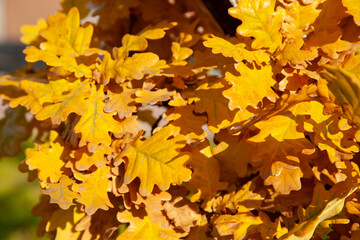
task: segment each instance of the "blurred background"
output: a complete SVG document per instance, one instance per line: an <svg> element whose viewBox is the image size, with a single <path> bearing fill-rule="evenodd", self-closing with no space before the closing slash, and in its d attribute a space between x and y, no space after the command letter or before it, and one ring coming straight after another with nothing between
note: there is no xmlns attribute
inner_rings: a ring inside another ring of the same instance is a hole
<svg viewBox="0 0 360 240"><path fill-rule="evenodd" d="M60 0L0 0L0 72L5 73L3 72L13 71L24 64L24 57L22 53L24 47L19 41L21 34L20 29L23 24L31 24L36 25L38 18L44 18L60 9Z"/></svg>
<svg viewBox="0 0 360 240"><path fill-rule="evenodd" d="M36 228L41 219L32 216L31 211L32 207L38 202L40 192L38 182L27 182L27 174L21 173L18 169L18 165L25 157L24 153L20 153L17 157L0 159L0 240L21 240L44 239L36 237ZM25 46L20 43L20 38L21 34L20 29L23 24L36 24L38 18L44 18L60 9L60 0L0 0L0 75L8 73L17 69L25 64L24 57L22 52ZM23 149L32 146L33 142L23 142ZM0 119L3 117L4 107L0 105Z"/></svg>

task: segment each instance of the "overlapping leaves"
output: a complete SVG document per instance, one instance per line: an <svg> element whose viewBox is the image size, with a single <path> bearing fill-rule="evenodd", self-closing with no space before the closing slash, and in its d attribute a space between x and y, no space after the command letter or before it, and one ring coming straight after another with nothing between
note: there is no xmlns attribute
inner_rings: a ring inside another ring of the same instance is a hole
<svg viewBox="0 0 360 240"><path fill-rule="evenodd" d="M22 29L27 63L44 62L44 69L35 69L30 65L14 73L16 77L0 76L0 94L10 106L0 124L0 156L14 156L20 149L19 142L30 136L36 141L35 146L26 150L26 158L20 167L40 182L42 198L34 213L43 218L38 232L49 232L57 239L229 239L299 239L322 238L339 239L358 236L359 197L359 101L360 81L359 58L360 34L358 1L334 0L310 1L242 0L229 10L230 15L240 20L236 37L224 36L201 0L169 1L148 1L62 0L63 11ZM92 5L98 8L93 14L99 19L94 23L84 23ZM25 116L25 107L32 116Z"/></svg>

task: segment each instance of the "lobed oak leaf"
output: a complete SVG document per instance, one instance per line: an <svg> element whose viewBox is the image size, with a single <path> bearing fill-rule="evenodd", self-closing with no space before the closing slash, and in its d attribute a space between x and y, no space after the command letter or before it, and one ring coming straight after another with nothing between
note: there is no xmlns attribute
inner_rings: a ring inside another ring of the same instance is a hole
<svg viewBox="0 0 360 240"><path fill-rule="evenodd" d="M111 78L115 79L117 83L121 83L129 79L134 79L138 80L143 78L145 74L152 74L161 71L161 69L156 69L156 64L160 64L159 57L155 54L150 52L142 53L137 53L131 56L132 57L122 58L117 60L113 60L108 52L104 52L104 56L102 61L97 67L100 73L102 73L104 78L103 83L105 85L109 82Z"/></svg>
<svg viewBox="0 0 360 240"><path fill-rule="evenodd" d="M22 37L20 39L21 43L29 45L32 44L39 38L40 34L39 34L41 30L47 28L47 23L44 19L40 18L37 22L37 24L35 25L23 25L21 28Z"/></svg>
<svg viewBox="0 0 360 240"><path fill-rule="evenodd" d="M234 240L238 240L242 239L246 236L248 228L251 226L255 225L259 225L263 223L261 219L260 218L255 216L246 208L242 206L240 206L236 215L221 215L215 220L214 224L216 228L221 236L232 235L233 235L234 239Z"/></svg>
<svg viewBox="0 0 360 240"><path fill-rule="evenodd" d="M300 158L301 152L305 149L311 149L313 148L308 141L300 127L302 122L301 115L310 114L309 111L312 105L307 102L300 102L289 108L289 110L278 115L273 116L266 120L260 121L253 124L261 130L258 134L248 139L251 142L257 142L257 148L252 157L252 165L259 165L261 162L260 170L260 174L265 180L265 184L273 184L275 190L283 194L289 194L291 190L299 190L301 186L300 178L304 175L299 168L302 162ZM277 181L280 179L285 181Z"/></svg>
<svg viewBox="0 0 360 240"><path fill-rule="evenodd" d="M289 41L279 52L279 56L278 54L277 58L282 66L286 66L288 63L293 66L300 65L306 65L305 61L310 61L314 59L318 56L318 52L316 48L311 48L310 50L306 50L300 49L303 47L304 41L301 39L297 38L291 41Z"/></svg>
<svg viewBox="0 0 360 240"><path fill-rule="evenodd" d="M47 105L43 107L37 112L35 116L37 120L44 120L50 118L53 124L57 125L66 120L70 113L75 113L79 115L87 114L88 110L84 99L90 96L90 91L91 87L88 81L83 81L78 80L72 83L65 84L65 81L59 80L47 88L54 90L52 86L61 87L56 84L62 84L62 86L68 85L66 90L64 89L56 89L56 90L51 97L52 103Z"/></svg>
<svg viewBox="0 0 360 240"><path fill-rule="evenodd" d="M131 209L134 204L140 206L145 206L146 213L152 223L157 225L165 229L169 228L170 224L165 212L164 208L164 204L169 201L174 197L168 192L163 192L156 188L154 190L151 194L145 197L141 196L137 191L138 185L135 189L132 184L129 188L130 190L129 192L131 204L127 205L127 209ZM125 194L125 200L127 197Z"/></svg>
<svg viewBox="0 0 360 240"><path fill-rule="evenodd" d="M208 118L208 127L210 131L215 133L220 131L221 128L229 126L231 122L234 118L237 112L231 111L228 107L228 101L223 95L224 86L220 81L212 85L205 84L198 87L194 92L190 93L185 93L185 95L188 94L189 100L188 98L189 103L195 102L195 107L194 111L197 113L206 113Z"/></svg>
<svg viewBox="0 0 360 240"><path fill-rule="evenodd" d="M206 137L206 133L202 126L206 123L207 119L205 116L201 116L194 114L194 105L186 105L184 106L176 107L169 110L165 113L165 120L170 121L170 125L177 127L180 127L180 133L186 136L187 142L190 143L195 141L202 140Z"/></svg>
<svg viewBox="0 0 360 240"><path fill-rule="evenodd" d="M147 40L153 40L160 39L164 37L166 32L165 31L177 25L177 22L171 22L163 21L153 26L149 26L145 28L139 33L136 35L125 34L122 39L122 46L119 48L114 48L114 55L116 59L119 59L127 57L130 51L143 51L147 49L148 45Z"/></svg>
<svg viewBox="0 0 360 240"><path fill-rule="evenodd" d="M135 96L136 94L135 102L140 103L144 106L149 105L154 105L159 102L163 102L169 100L171 97L176 95L176 91L171 91L171 92L166 89L161 89L154 91L147 90L145 89L140 89L142 90L137 90Z"/></svg>
<svg viewBox="0 0 360 240"><path fill-rule="evenodd" d="M74 228L75 224L79 222L80 219L84 217L85 214L75 207L71 207L71 208L65 211L61 209L59 209L53 212L50 217L46 225L46 230L47 232L51 232L56 231L55 237L54 239L56 240L67 239L76 239L80 237L81 233L81 232L76 231Z"/></svg>
<svg viewBox="0 0 360 240"><path fill-rule="evenodd" d="M255 38L251 45L252 49L269 48L269 52L274 52L277 48L281 46L282 42L282 36L280 32L281 27L285 14L283 10L274 11L276 2L275 0L243 0L238 2L238 5L229 9L228 12L232 17L240 19L242 23L236 30L238 34L247 37L253 37Z"/></svg>
<svg viewBox="0 0 360 240"><path fill-rule="evenodd" d="M89 152L86 147L84 147L74 150L71 154L75 159L75 168L79 171L84 171L90 169L90 167L95 166L98 168L101 168L105 166L108 161L104 155L108 155L108 154L112 153L112 148L108 146L99 145L93 153Z"/></svg>
<svg viewBox="0 0 360 240"><path fill-rule="evenodd" d="M63 156L65 149L62 142L58 136L58 132L52 131L50 133L50 142L40 145L36 145L33 149L29 148L25 150L26 158L25 163L27 164L30 170L38 170L38 177L40 181L48 181L54 183L59 181L63 173L62 169L65 164Z"/></svg>
<svg viewBox="0 0 360 240"><path fill-rule="evenodd" d="M351 214L358 216L360 216L360 204L355 198L355 200L347 201L345 205L346 211Z"/></svg>
<svg viewBox="0 0 360 240"><path fill-rule="evenodd" d="M115 164L119 164L119 161L124 161L120 159L125 159L126 167L124 178L124 183L128 184L133 181L137 176L141 181L139 191L142 196L148 196L156 185L163 191L167 190L170 186L170 184L175 184L179 185L183 182L189 180L191 175L191 170L184 166L188 159L188 155L179 154L179 149L183 148L186 144L185 136L178 134L178 131L173 128L165 127L148 139L144 141L138 140L132 145L128 145ZM162 144L158 145L160 141Z"/></svg>
<svg viewBox="0 0 360 240"><path fill-rule="evenodd" d="M243 113L247 106L257 107L258 103L265 97L273 101L279 96L270 88L276 83L272 76L273 75L271 66L267 65L259 69L250 69L244 63L239 63L235 65L237 70L242 75L238 76L233 76L230 72L226 72L225 78L232 84L232 87L222 92L224 96L229 99L229 108L232 110L239 108Z"/></svg>
<svg viewBox="0 0 360 240"><path fill-rule="evenodd" d="M114 85L114 87L108 90L107 92L107 96L108 100L106 105L103 110L107 113L111 113L115 111L117 112L120 119L124 118L128 118L132 116L133 113L137 111L137 107L135 105L135 100L133 96L134 96L137 90L135 89L128 88L125 86L119 87L115 87Z"/></svg>
<svg viewBox="0 0 360 240"><path fill-rule="evenodd" d="M199 199L204 200L209 200L216 196L217 192L223 190L227 189L228 183L226 182L220 181L220 173L221 169L218 160L212 157L208 157L195 149L191 149L191 158L188 164L191 167L193 171L189 184L190 184L198 190L194 195L190 198L191 202L195 202L199 200Z"/></svg>
<svg viewBox="0 0 360 240"><path fill-rule="evenodd" d="M258 64L264 63L268 63L270 60L270 55L263 50L255 50L251 51L246 49L246 44L240 43L234 44L222 38L211 35L211 37L208 37L203 43L206 47L211 48L213 53L217 54L220 53L226 57L232 57L235 61L240 62L245 60L251 64L254 60Z"/></svg>
<svg viewBox="0 0 360 240"><path fill-rule="evenodd" d="M78 172L74 172L74 177L78 180L82 182L78 184L73 184L73 190L79 193L80 197L76 200L80 203L84 204L85 208L86 215L92 215L99 209L108 210L110 206L112 209L114 206L110 201L108 195L108 190L110 186L111 181L109 180L110 168L107 166L103 166L105 167L99 168L94 172L87 174L83 174Z"/></svg>
<svg viewBox="0 0 360 240"><path fill-rule="evenodd" d="M218 213L227 212L227 209L234 213L240 209L247 208L248 210L257 209L261 206L262 202L265 199L258 193L254 192L256 186L255 181L249 181L241 187L238 191L234 191L223 196L220 196L215 199L213 199L211 204L208 204L206 211L210 212L212 211Z"/></svg>
<svg viewBox="0 0 360 240"><path fill-rule="evenodd" d="M247 132L239 136L237 135L231 135L225 130L221 130L215 137L216 141L219 142L212 150L212 153L221 165L222 172L227 173L231 173L235 172L238 177L246 177L248 173L248 165L251 161L251 155L255 150L255 146L247 141L246 140L249 136Z"/></svg>
<svg viewBox="0 0 360 240"><path fill-rule="evenodd" d="M26 107L26 109L30 111L30 113L35 114L41 110L43 104L52 102L52 96L55 90L54 87L58 90L68 89L68 81L64 80L60 80L52 82L48 84L35 81L25 80L21 80L19 86L26 94L26 95L11 99L9 106L13 108L17 107L19 105Z"/></svg>
<svg viewBox="0 0 360 240"><path fill-rule="evenodd" d="M77 7L72 7L67 14L61 13L60 12L55 16L50 16L48 19L48 28L41 30L41 36L47 40L40 44L40 49L43 51L56 56L72 57L77 56L83 55L85 51L89 48L92 38L93 30L93 26L90 24L85 27L80 27L80 16L79 11Z"/></svg>
<svg viewBox="0 0 360 240"><path fill-rule="evenodd" d="M355 191L357 187L346 186L343 182L340 184L336 185L329 191L325 190L322 184L316 184L314 190L312 201L307 209L300 208L298 212L300 223L291 229L290 229L288 233L284 235L280 238L281 240L290 239L309 239L313 234L316 228L320 223L329 218L335 216L340 213L344 206L345 201L347 197Z"/></svg>
<svg viewBox="0 0 360 240"><path fill-rule="evenodd" d="M347 8L347 13L348 13L353 16L354 21L359 27L360 25L360 1L358 0L342 0L342 4Z"/></svg>
<svg viewBox="0 0 360 240"><path fill-rule="evenodd" d="M304 31L311 25L312 25L320 13L322 11L316 8L320 2L321 1L315 1L307 5L303 5L297 1L293 1L288 4L285 5L285 11L286 15L285 20L286 21L290 24L294 24L297 29L300 29Z"/></svg>
<svg viewBox="0 0 360 240"><path fill-rule="evenodd" d="M197 204L189 201L189 200L183 197L178 196L174 198L170 201L165 202L164 205L164 209L168 218L172 220L173 220L175 226L182 229L186 232L189 232L191 227L194 227L198 225L198 221L201 220L201 215L199 212L199 208Z"/></svg>
<svg viewBox="0 0 360 240"><path fill-rule="evenodd" d="M137 116L132 116L121 121L114 119L113 114L104 112L106 95L104 93L102 84L98 89L94 85L90 91L90 97L82 103L87 107L87 111L85 115L81 116L80 120L77 122L74 128L75 133L81 133L81 139L79 143L79 147L87 145L90 152L94 152L97 146L101 144L105 146L109 146L112 140L109 134L109 132L115 133L132 132L139 126L136 120Z"/></svg>
<svg viewBox="0 0 360 240"><path fill-rule="evenodd" d="M92 70L88 67L83 64L79 64L77 63L75 58L68 56L62 56L58 57L58 56L52 53L45 51L43 51L33 46L29 46L23 51L25 55L26 54L25 60L32 63L35 62L40 61L44 61L48 66L61 67L67 71L74 73L77 78L83 77L90 78L92 75Z"/></svg>
<svg viewBox="0 0 360 240"><path fill-rule="evenodd" d="M155 239L174 240L178 240L180 236L173 229L169 228L165 229L156 224L152 223L152 222L148 216L144 216L143 218L136 217L129 211L126 210L118 213L117 216L119 222L124 223L129 222L130 224L123 233L118 236L117 240L126 240L149 239Z"/></svg>
<svg viewBox="0 0 360 240"><path fill-rule="evenodd" d="M187 47L183 47L177 42L173 42L172 45L171 49L173 54L172 57L172 65L178 65L183 66L187 65L187 63L186 59L187 59L193 54L193 50L192 49Z"/></svg>
<svg viewBox="0 0 360 240"><path fill-rule="evenodd" d="M259 232L260 232L263 239L274 239L274 237L279 238L283 235L287 233L287 229L285 227L281 227L280 219L278 218L274 221L276 222L272 222L269 217L265 212L260 211L259 214L259 216L263 222L262 224L261 224L257 227Z"/></svg>
<svg viewBox="0 0 360 240"><path fill-rule="evenodd" d="M60 179L58 183L48 183L46 188L41 190L42 193L50 196L50 203L57 203L61 209L65 209L63 210L69 209L70 206L73 205L73 200L78 198L79 194L71 190L71 186L76 182L74 180L65 175L60 178Z"/></svg>
<svg viewBox="0 0 360 240"><path fill-rule="evenodd" d="M281 173L277 175L272 175L267 177L264 181L264 185L272 185L276 191L282 194L288 194L292 191L296 191L301 189L302 185L301 184L301 180L300 180L304 175L302 169L299 167L294 167L290 165L284 164L283 163ZM299 161L299 160L295 158L295 163ZM293 160L289 157L287 157L288 160Z"/></svg>

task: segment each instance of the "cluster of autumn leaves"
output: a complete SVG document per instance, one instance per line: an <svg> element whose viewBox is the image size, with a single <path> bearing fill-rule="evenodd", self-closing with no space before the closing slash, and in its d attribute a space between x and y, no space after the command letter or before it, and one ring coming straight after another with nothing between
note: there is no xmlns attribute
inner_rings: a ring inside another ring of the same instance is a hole
<svg viewBox="0 0 360 240"><path fill-rule="evenodd" d="M40 236L46 232L56 239L346 239L360 239L360 174L359 167L360 115L359 111L360 75L360 2L347 0L239 0L236 6L229 9L229 15L240 20L236 37L226 36L200 0L154 0L150 1L62 0L63 11L38 21L37 25L24 25L22 41L28 45L24 51L28 64L12 74L0 77L0 95L9 106L5 118L0 120L0 157L15 155L20 151L20 142L30 137L36 142L33 148L26 149L26 158L19 168L29 174L29 180L39 180L42 196L33 213L42 218L38 231ZM167 110L160 119L154 119L151 113L160 107ZM144 138L143 122L152 125L151 137ZM91 24L86 20L89 14L97 17ZM43 66L33 63L43 61Z"/></svg>

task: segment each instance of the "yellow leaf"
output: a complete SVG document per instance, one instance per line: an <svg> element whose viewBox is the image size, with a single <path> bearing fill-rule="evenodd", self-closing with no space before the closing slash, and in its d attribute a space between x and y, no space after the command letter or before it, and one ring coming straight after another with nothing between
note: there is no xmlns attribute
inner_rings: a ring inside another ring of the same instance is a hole
<svg viewBox="0 0 360 240"><path fill-rule="evenodd" d="M263 50L259 50L251 51L246 49L246 44L242 43L238 43L234 45L234 44L222 38L213 35L205 40L203 44L207 47L212 49L212 52L216 54L220 53L226 57L232 57L235 61L240 62L244 60L248 61L250 64L254 61L259 64L264 63L268 63L270 60L270 55Z"/></svg>
<svg viewBox="0 0 360 240"><path fill-rule="evenodd" d="M57 132L51 130L50 135L50 142L40 145L36 145L33 149L28 148L25 152L26 156L26 160L25 161L31 171L37 169L38 173L38 177L40 181L48 181L54 183L58 182L63 174L62 168L64 167L65 163L63 157L64 147L59 137Z"/></svg>
<svg viewBox="0 0 360 240"><path fill-rule="evenodd" d="M243 1L238 1L238 5L229 9L228 11L230 15L241 20L242 24L237 28L237 33L243 36L248 37L253 37L255 38L251 45L252 49L269 48L269 52L274 52L277 48L281 46L282 42L282 36L280 32L281 25L285 15L283 11L279 10L274 12L276 0L241 0Z"/></svg>
<svg viewBox="0 0 360 240"><path fill-rule="evenodd" d="M90 152L94 152L97 146L101 144L108 146L110 145L112 140L109 134L109 132L115 133L132 132L139 126L136 120L137 116L132 116L129 118L119 121L115 119L112 113L105 113L104 110L106 104L104 101L106 97L103 90L103 86L101 85L97 90L95 85L91 88L90 98L82 102L87 108L86 114L83 115L74 127L74 131L77 133L81 133L81 139L79 145L80 147L88 144L88 148Z"/></svg>
<svg viewBox="0 0 360 240"><path fill-rule="evenodd" d="M314 59L318 56L318 52L316 48L313 48L309 50L303 50L301 49L304 43L305 42L301 39L297 38L292 41L291 41L284 45L284 48L280 50L279 54L276 59L279 59L281 65L284 66L288 64L288 63L293 66L298 65L305 65L305 61L310 61Z"/></svg>
<svg viewBox="0 0 360 240"><path fill-rule="evenodd" d="M118 87L115 84L112 88L107 91L107 96L108 100L104 110L107 113L111 113L115 111L117 112L120 119L124 118L129 118L133 113L137 111L137 107L135 105L135 95L136 89L127 88L126 86Z"/></svg>
<svg viewBox="0 0 360 240"><path fill-rule="evenodd" d="M78 198L79 195L71 190L71 186L76 182L74 180L65 175L63 175L60 179L59 183L49 183L46 189L43 189L41 192L50 196L50 203L57 203L60 207L61 208L65 210L69 208L73 204L73 200Z"/></svg>
<svg viewBox="0 0 360 240"><path fill-rule="evenodd" d="M129 144L120 157L124 159L126 167L124 178L124 183L129 184L137 177L141 180L139 191L142 196L146 196L151 193L155 184L163 191L167 190L170 186L170 184L175 184L179 185L184 181L189 181L191 174L191 170L184 166L188 159L188 155L180 155L179 150L185 146L186 142L185 136L178 134L174 128L164 127L147 140L143 141L137 140L132 147Z"/></svg>
<svg viewBox="0 0 360 240"><path fill-rule="evenodd" d="M21 27L21 31L22 35L21 39L20 39L22 43L29 45L36 41L40 35L39 36L39 32L43 29L47 28L47 24L45 20L41 18L40 18L37 23L37 25L24 25Z"/></svg>
<svg viewBox="0 0 360 240"><path fill-rule="evenodd" d="M59 80L51 82L49 84L33 81L25 80L21 80L19 87L26 92L26 95L17 98L11 99L10 107L14 108L20 105L26 107L26 109L30 111L30 113L35 114L40 111L43 103L49 103L53 102L52 99L52 95L56 92L58 92L68 88L69 84L67 80Z"/></svg>
<svg viewBox="0 0 360 240"><path fill-rule="evenodd" d="M73 57L82 55L89 47L91 42L93 31L93 26L90 24L84 28L80 26L80 17L78 9L75 6L68 11L67 15L63 13L59 13L55 16L50 16L48 19L48 28L41 30L41 36L45 38L47 41L41 43L39 48L43 51L56 56Z"/></svg>
<svg viewBox="0 0 360 240"><path fill-rule="evenodd" d="M93 75L91 69L83 64L79 64L77 63L75 58L74 57L66 56L61 56L59 57L52 53L45 51L43 51L33 46L29 46L23 51L26 55L25 59L27 62L31 62L44 61L47 65L57 67L61 67L67 71L74 73L77 78L84 77L89 78Z"/></svg>
<svg viewBox="0 0 360 240"><path fill-rule="evenodd" d="M211 205L211 209L204 209L207 211L211 210L217 213L226 212L229 210L234 213L240 210L245 208L249 210L258 209L261 205L264 198L259 194L254 191L256 187L255 181L250 181L245 184L236 192L234 191L219 197L212 201Z"/></svg>
<svg viewBox="0 0 360 240"><path fill-rule="evenodd" d="M187 61L184 61L192 55L193 51L191 48L185 47L181 47L180 43L174 42L173 41L171 49L173 54L172 59L172 65L179 65L183 66L187 64Z"/></svg>
<svg viewBox="0 0 360 240"><path fill-rule="evenodd" d="M237 70L242 75L238 76L233 76L230 72L226 72L226 78L232 85L232 87L224 91L223 90L223 95L230 100L229 103L229 108L232 110L239 108L243 113L247 106L251 106L256 107L260 101L261 102L264 97L266 97L273 101L277 98L277 94L270 88L277 82L273 79L272 67L268 65L259 69L254 68L252 69L248 68L244 63L239 63L235 65Z"/></svg>
<svg viewBox="0 0 360 240"><path fill-rule="evenodd" d="M229 126L231 122L234 118L236 114L236 111L231 111L228 107L228 99L225 98L222 93L224 89L224 85L220 82L211 85L207 83L198 87L196 90L190 93L188 91L190 99L188 99L189 103L195 102L195 107L194 111L198 113L206 113L208 120L208 126L209 130L215 133L220 131L220 129Z"/></svg>
<svg viewBox="0 0 360 240"><path fill-rule="evenodd" d="M323 186L324 185L317 183L319 184L315 185L312 202L307 209L299 208L299 215L300 223L294 227L286 234L281 237L280 240L291 239L310 239L318 225L325 220L334 216L340 213L344 206L344 203L347 197L354 192L358 188L349 188L349 186L344 186L343 184L339 184L333 187L330 191L326 191Z"/></svg>
<svg viewBox="0 0 360 240"><path fill-rule="evenodd" d="M84 147L77 149L72 152L72 156L74 157L76 161L75 164L75 168L79 171L84 171L90 169L91 166L95 166L98 168L104 167L106 165L107 161L106 157L103 155L107 155L112 152L112 148L108 146L105 146L99 145L97 149L92 153L91 153Z"/></svg>
<svg viewBox="0 0 360 240"><path fill-rule="evenodd" d="M214 224L218 231L221 236L232 235L234 236L234 240L240 240L244 238L246 236L248 228L253 225L258 225L262 224L262 219L261 221L260 217L255 217L247 208L240 206L239 211L236 215L222 215L215 220Z"/></svg>
<svg viewBox="0 0 360 240"><path fill-rule="evenodd" d="M143 106L150 105L154 105L159 102L163 102L169 100L170 98L171 97L176 95L176 91L172 91L170 92L166 89L160 89L155 91L151 91L144 89L140 90L138 90L136 91L136 95L135 102L140 103L142 103Z"/></svg>
<svg viewBox="0 0 360 240"><path fill-rule="evenodd" d="M83 115L87 113L88 110L84 100L86 98L90 95L90 85L88 81L80 82L82 81L78 80L73 83L68 83L68 88L60 90L52 95L52 104L47 105L42 108L38 111L36 115L36 119L40 120L44 120L50 118L53 124L56 125L60 124L63 121L65 121L70 113L75 113L79 115ZM65 82L58 82L62 84ZM65 92L65 94L62 93Z"/></svg>
<svg viewBox="0 0 360 240"><path fill-rule="evenodd" d="M307 5L301 5L298 1L294 1L289 4L285 5L286 14L286 18L290 17L290 19L287 19L289 23L290 24L294 24L297 29L306 30L310 25L314 23L314 22L320 13L322 11L316 8L319 3L319 1L315 1Z"/></svg>
<svg viewBox="0 0 360 240"><path fill-rule="evenodd" d="M99 168L95 171L91 173L87 174L82 174L74 171L74 177L82 182L82 183L72 185L74 190L80 193L80 197L76 200L85 205L85 211L88 215L92 215L99 209L108 210L110 206L112 208L114 207L110 201L108 197L108 190L110 185L110 181L108 176L110 173L110 168L106 166L105 167Z"/></svg>
<svg viewBox="0 0 360 240"><path fill-rule="evenodd" d="M144 53L137 53L130 57L124 59L122 58L118 60L113 60L108 52L104 52L104 56L102 61L100 65L98 65L98 69L104 76L104 84L107 84L111 78L114 78L118 84L127 80L134 79L138 80L143 78L145 74L151 74L159 72L161 70L155 70L151 69L156 66L157 63L159 63L159 57L155 54L150 52Z"/></svg>
<svg viewBox="0 0 360 240"><path fill-rule="evenodd" d="M129 222L130 224L125 231L118 236L117 240L126 240L151 239L175 240L179 240L179 235L173 229L169 228L165 229L158 225L153 223L147 215L142 218L132 216L134 215L129 211L126 210L118 213L117 216L118 222L125 223Z"/></svg>
<svg viewBox="0 0 360 240"><path fill-rule="evenodd" d="M347 13L348 13L353 16L355 24L356 23L359 27L360 25L360 1L358 0L342 0L343 5L347 8Z"/></svg>
<svg viewBox="0 0 360 240"><path fill-rule="evenodd" d="M141 32L136 35L125 34L123 38L122 39L122 46L119 48L114 48L114 54L116 59L120 59L124 58L128 56L129 51L145 51L148 46L148 44L147 39L152 40L160 39L164 37L165 35L165 30L167 30L177 25L176 21L171 23L164 21L163 21L153 26L149 26L142 30Z"/></svg>

